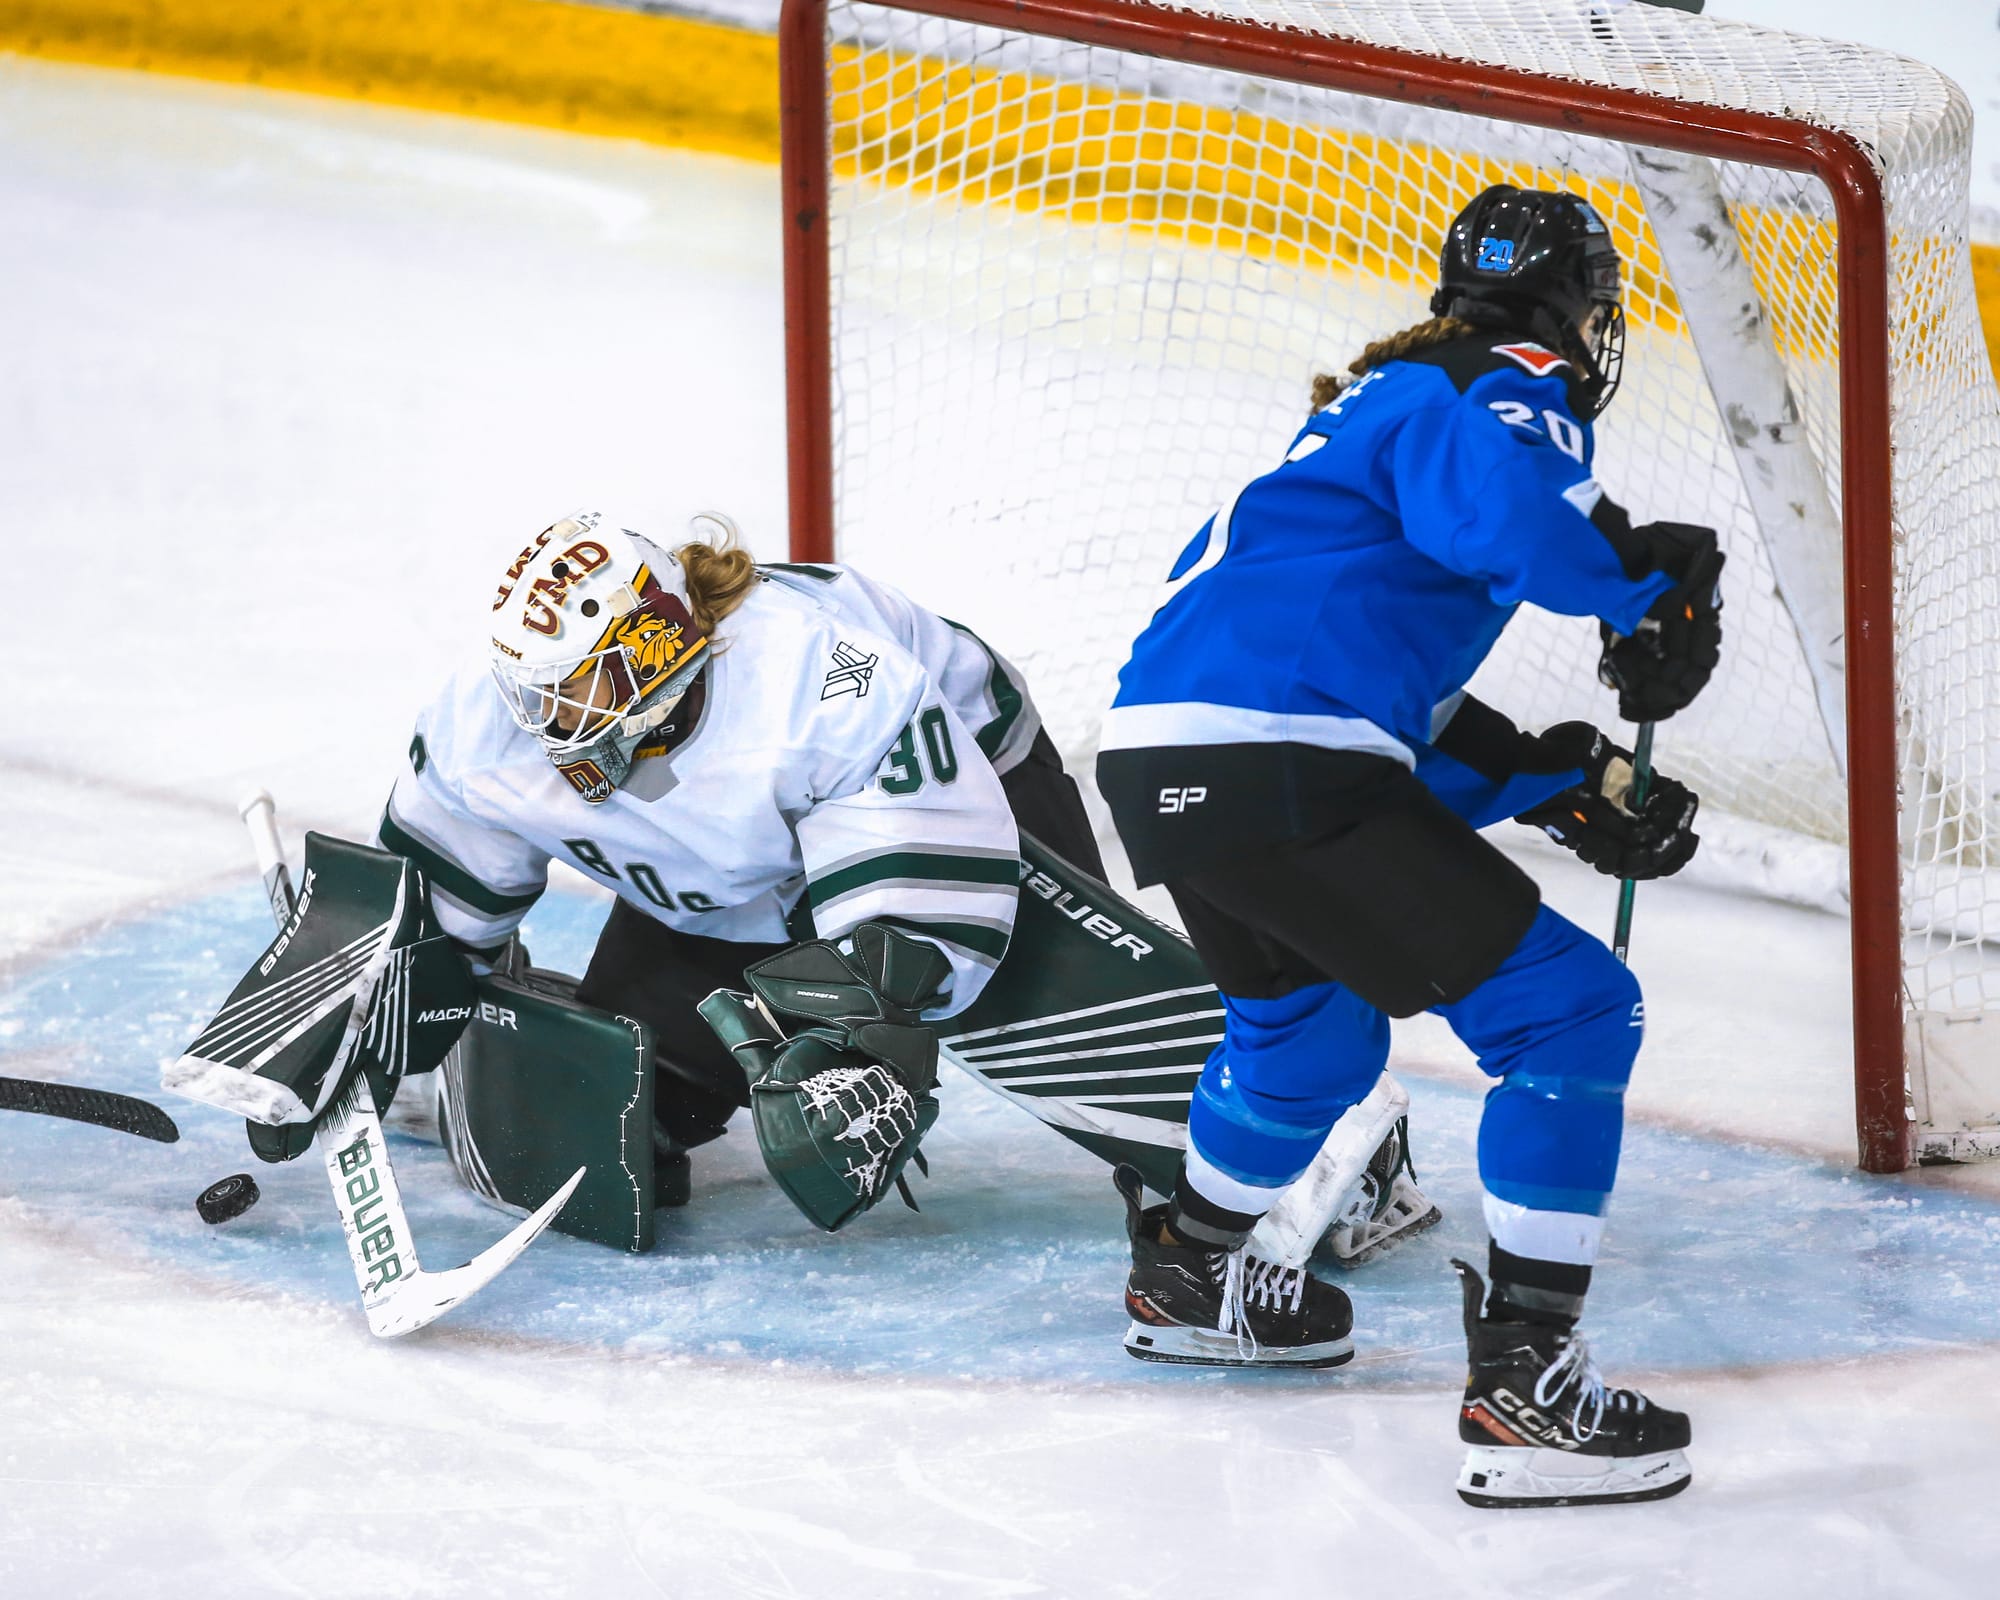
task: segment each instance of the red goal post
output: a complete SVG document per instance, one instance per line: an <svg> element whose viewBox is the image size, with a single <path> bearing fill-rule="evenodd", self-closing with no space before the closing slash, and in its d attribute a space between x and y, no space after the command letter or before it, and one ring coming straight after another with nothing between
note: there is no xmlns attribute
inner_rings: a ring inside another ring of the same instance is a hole
<svg viewBox="0 0 2000 1600"><path fill-rule="evenodd" d="M1893 611L1889 239L1881 173L1862 144L1844 132L1785 117L1124 0L908 0L895 10L1114 49L1146 57L1808 175L1825 184L1837 219L1839 500L1845 614L1848 842L1852 915L1855 1100L1861 1166L1874 1173L1901 1170L1912 1160L1912 1124L1906 1104L1898 823L1895 626ZM780 24L790 528L794 559L824 561L836 555L834 385L828 237L830 173L827 0L785 0ZM1191 531L1208 508L1190 504L1186 526Z"/></svg>

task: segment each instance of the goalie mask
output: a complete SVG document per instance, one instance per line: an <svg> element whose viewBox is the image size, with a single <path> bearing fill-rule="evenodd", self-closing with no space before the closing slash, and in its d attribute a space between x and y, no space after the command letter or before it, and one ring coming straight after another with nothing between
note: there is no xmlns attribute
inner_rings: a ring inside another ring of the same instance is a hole
<svg viewBox="0 0 2000 1600"><path fill-rule="evenodd" d="M673 556L638 534L609 526L596 511L578 511L545 529L507 568L495 601L490 656L492 673L516 722L540 741L551 761L584 800L597 805L608 799L628 774L634 753L647 736L665 724L708 660L708 640L693 620L681 566Z"/></svg>

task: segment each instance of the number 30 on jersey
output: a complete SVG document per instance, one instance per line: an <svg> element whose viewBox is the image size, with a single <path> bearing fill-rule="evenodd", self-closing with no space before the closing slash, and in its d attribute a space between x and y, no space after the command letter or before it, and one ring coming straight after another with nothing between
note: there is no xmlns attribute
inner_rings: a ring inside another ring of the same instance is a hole
<svg viewBox="0 0 2000 1600"><path fill-rule="evenodd" d="M949 725L941 707L930 707L908 724L884 759L879 785L884 792L898 797L918 793L931 778L940 784L952 784L959 772Z"/></svg>

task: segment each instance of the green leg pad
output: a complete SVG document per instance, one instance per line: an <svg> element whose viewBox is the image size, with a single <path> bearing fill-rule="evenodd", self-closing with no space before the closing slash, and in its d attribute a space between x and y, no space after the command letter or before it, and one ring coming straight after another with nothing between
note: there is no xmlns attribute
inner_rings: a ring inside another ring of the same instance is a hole
<svg viewBox="0 0 2000 1600"><path fill-rule="evenodd" d="M1023 872L1015 929L1007 956L973 1006L941 1027L940 1047L947 1059L1105 1161L1133 1163L1157 1192L1170 1193L1185 1147L1189 1102L1208 1055L1222 1036L1222 1002L1191 945L1094 878L1063 861L1023 833Z"/></svg>
<svg viewBox="0 0 2000 1600"><path fill-rule="evenodd" d="M526 984L490 975L480 979L473 1019L438 1072L439 1132L458 1174L475 1192L501 1208L523 1215L540 1205L580 1165L588 1168L578 1188L552 1224L555 1231L636 1253L655 1246L654 1091L651 1029L580 1005L569 996L574 981L530 972Z"/></svg>

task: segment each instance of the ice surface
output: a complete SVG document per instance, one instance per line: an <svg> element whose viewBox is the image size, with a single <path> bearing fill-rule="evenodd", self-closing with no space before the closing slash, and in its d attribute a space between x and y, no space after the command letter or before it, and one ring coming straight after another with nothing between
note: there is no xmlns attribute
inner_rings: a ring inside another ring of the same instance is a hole
<svg viewBox="0 0 2000 1600"><path fill-rule="evenodd" d="M1448 1221L1420 1243L1352 1276L1361 1356L1337 1374L1242 1375L1144 1367L1119 1352L1120 1212L1101 1167L1001 1101L948 1078L920 1215L889 1204L834 1238L813 1234L764 1177L745 1128L696 1155L695 1200L643 1259L547 1236L477 1300L417 1337L382 1345L367 1336L317 1161L257 1170L263 1201L235 1223L206 1228L191 1201L215 1177L251 1166L238 1123L190 1105L171 1148L29 1116L0 1119L0 1596L391 1596L1470 1595L1986 1595L2000 1544L1991 1509L2000 1488L2000 1196L1991 1173L1852 1174L1843 921L1670 884L1643 891L1635 950L1651 1021L1592 1328L1611 1367L1696 1415L1695 1487L1660 1506L1496 1518L1450 1494L1458 1337L1447 1255L1480 1245L1471 1157L1478 1071L1435 1025L1398 1030L1420 1168ZM0 646L0 1070L144 1093L269 934L233 803L254 782L274 787L286 826L367 830L428 687L473 643L495 551L588 499L666 524L705 503L734 509L766 555L783 545L776 174L711 158L248 91L0 61L0 427L12 571ZM456 1186L435 1147L393 1141L419 1245L432 1266L462 1261L509 1224ZM565 882L533 914L537 960L578 964L604 902ZM1535 853L1550 899L1590 927L1609 926L1610 885Z"/></svg>

